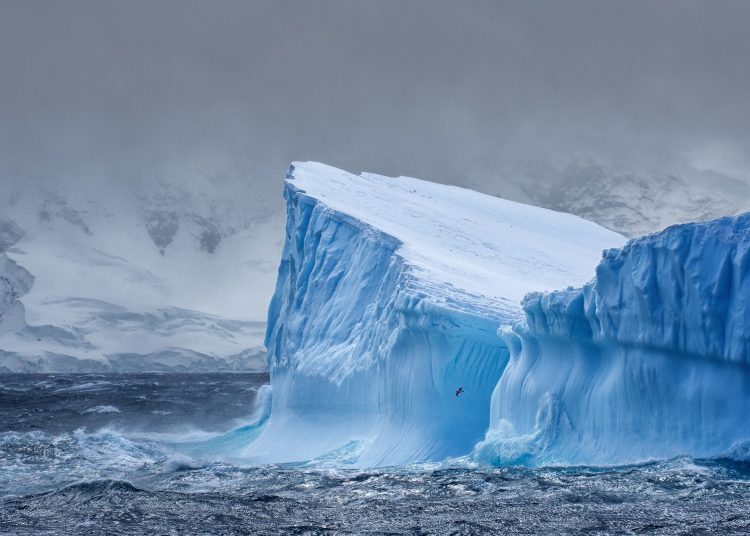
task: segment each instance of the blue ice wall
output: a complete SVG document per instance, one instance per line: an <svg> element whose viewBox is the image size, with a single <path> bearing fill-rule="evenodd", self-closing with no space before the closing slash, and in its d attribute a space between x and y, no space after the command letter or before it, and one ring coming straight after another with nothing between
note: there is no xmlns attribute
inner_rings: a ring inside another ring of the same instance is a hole
<svg viewBox="0 0 750 536"><path fill-rule="evenodd" d="M400 241L309 196L288 181L285 192L287 203L287 237L279 272L276 291L270 307L266 341L273 392L273 407L268 427L248 451L250 456L263 461L299 461L327 455L343 448L353 450L357 465L383 465L438 459L470 452L489 425L490 397L509 355L504 343L496 334L500 323L498 314L486 311L475 312L455 301L449 306L434 303L397 252ZM464 387L464 395L455 397L457 387Z"/></svg>
<svg viewBox="0 0 750 536"><path fill-rule="evenodd" d="M727 453L750 438L750 213L709 222L680 225L629 242L624 248L608 250L596 270L596 278L582 288L527 295L523 303L527 323L501 333L511 352L510 360L492 396L492 427L476 451L480 459L495 464L520 463L622 463L677 455L710 456Z"/></svg>

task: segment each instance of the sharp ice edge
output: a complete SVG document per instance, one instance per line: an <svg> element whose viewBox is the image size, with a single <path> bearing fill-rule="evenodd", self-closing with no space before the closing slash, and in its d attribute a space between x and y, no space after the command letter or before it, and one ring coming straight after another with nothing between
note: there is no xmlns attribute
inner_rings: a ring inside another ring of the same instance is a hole
<svg viewBox="0 0 750 536"><path fill-rule="evenodd" d="M287 217L286 240L275 293L269 310L266 343L274 392L271 418L258 441L249 446L247 455L257 460L286 462L321 459L344 448L350 465L352 452L346 445L356 445L356 464L366 466L398 464L436 460L468 454L484 436L490 421L490 398L508 359L508 348L496 331L521 320L520 298L529 291L585 283L603 248L623 244L622 237L581 218L410 178L390 178L367 174L357 176L317 163L294 164L286 182ZM458 386L465 389L461 398L454 395ZM563 242L573 235L576 243Z"/></svg>
<svg viewBox="0 0 750 536"><path fill-rule="evenodd" d="M493 463L619 463L689 454L700 458L748 450L742 446L750 437L750 362L750 213L706 222L680 225L629 242L624 248L608 250L596 270L596 279L580 288L528 295L523 302L526 322L502 333L512 355L492 397L492 424L486 439L477 448L480 458Z"/></svg>

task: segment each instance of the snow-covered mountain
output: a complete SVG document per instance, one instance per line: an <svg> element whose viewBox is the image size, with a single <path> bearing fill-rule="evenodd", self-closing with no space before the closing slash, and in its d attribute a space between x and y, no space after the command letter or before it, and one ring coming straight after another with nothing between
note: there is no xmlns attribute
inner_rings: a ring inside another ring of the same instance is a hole
<svg viewBox="0 0 750 536"><path fill-rule="evenodd" d="M262 345L265 311L273 286L280 247L279 232L283 223L272 199L238 174L205 174L197 179L152 181L137 188L125 181L56 181L33 178L3 182L0 186L0 252L4 251L6 268L18 266L34 277L23 293L2 291L24 305L25 329L0 329L0 370L44 371L57 370L143 370L256 369L265 365Z"/></svg>
<svg viewBox="0 0 750 536"><path fill-rule="evenodd" d="M468 182L466 186L494 195L578 215L629 237L634 237L660 230L672 224L706 220L750 210L750 186L745 182L727 174L686 165L658 166L629 162L591 158L555 159L520 159L493 175Z"/></svg>

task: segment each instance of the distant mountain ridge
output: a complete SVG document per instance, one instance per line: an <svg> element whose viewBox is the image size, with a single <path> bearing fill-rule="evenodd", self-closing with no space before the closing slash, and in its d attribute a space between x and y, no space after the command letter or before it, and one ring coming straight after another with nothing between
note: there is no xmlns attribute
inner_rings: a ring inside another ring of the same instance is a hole
<svg viewBox="0 0 750 536"><path fill-rule="evenodd" d="M209 177L202 183L157 182L148 192L121 189L69 187L49 181L34 181L0 186L0 268L0 299L4 304L0 313L0 370L34 372L154 370L257 370L265 368L265 354L262 348L266 304L273 287L280 248L281 214L260 195L254 195L252 182L224 180ZM13 277L28 273L28 278Z"/></svg>
<svg viewBox="0 0 750 536"><path fill-rule="evenodd" d="M548 208L578 215L631 238L657 231L676 223L705 220L750 210L750 185L718 172L688 168L664 169L607 163L593 159L574 159L560 166L544 162L524 162L515 166L503 177L505 188L501 185L499 195L503 196L509 182L513 184L509 197Z"/></svg>

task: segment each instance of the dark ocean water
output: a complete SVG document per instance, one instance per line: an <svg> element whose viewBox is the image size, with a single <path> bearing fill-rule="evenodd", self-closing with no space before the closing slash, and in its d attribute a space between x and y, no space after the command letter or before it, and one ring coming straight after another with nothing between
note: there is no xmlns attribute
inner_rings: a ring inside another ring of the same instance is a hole
<svg viewBox="0 0 750 536"><path fill-rule="evenodd" d="M227 452L240 451L259 430L267 400L267 376L255 374L94 374L85 375L0 375L0 534L750 534L750 464L727 460L697 460L682 458L618 468L483 468L438 464L363 471L338 469L312 464L251 467L227 457Z"/></svg>

